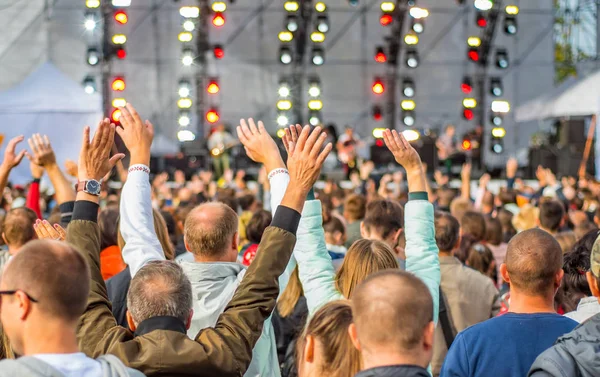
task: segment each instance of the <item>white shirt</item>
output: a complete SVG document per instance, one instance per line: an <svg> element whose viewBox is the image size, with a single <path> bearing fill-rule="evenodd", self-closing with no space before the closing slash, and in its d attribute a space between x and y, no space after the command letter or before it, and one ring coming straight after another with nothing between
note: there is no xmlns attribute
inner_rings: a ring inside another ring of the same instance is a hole
<svg viewBox="0 0 600 377"><path fill-rule="evenodd" d="M600 313L600 305L597 297L583 297L580 301L576 310L566 314L564 316L574 320L580 323L585 321L595 315Z"/></svg>
<svg viewBox="0 0 600 377"><path fill-rule="evenodd" d="M62 373L66 377L102 377L102 370L100 362L88 357L83 353L74 353L72 354L44 354L34 355L32 356L50 365L54 368Z"/></svg>

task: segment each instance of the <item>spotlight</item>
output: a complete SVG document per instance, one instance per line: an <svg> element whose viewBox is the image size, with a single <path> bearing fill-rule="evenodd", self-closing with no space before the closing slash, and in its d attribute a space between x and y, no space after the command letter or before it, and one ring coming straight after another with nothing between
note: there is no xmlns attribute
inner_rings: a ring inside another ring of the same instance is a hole
<svg viewBox="0 0 600 377"><path fill-rule="evenodd" d="M501 79L496 77L497 78L491 78L490 81L490 90L491 94L495 97L501 97L503 94L503 88L502 81Z"/></svg>
<svg viewBox="0 0 600 377"><path fill-rule="evenodd" d="M179 96L183 98L189 97L191 92L191 83L187 80L181 80L179 81L178 92Z"/></svg>
<svg viewBox="0 0 600 377"><path fill-rule="evenodd" d="M377 105L374 105L372 109L372 116L375 121L379 121L381 120L383 116L383 112L381 106Z"/></svg>
<svg viewBox="0 0 600 377"><path fill-rule="evenodd" d="M319 66L325 63L325 51L321 47L313 46L311 56L311 60L313 65Z"/></svg>
<svg viewBox="0 0 600 377"><path fill-rule="evenodd" d="M195 57L194 52L192 49L186 48L182 50L182 57L181 61L184 66L190 66L194 63Z"/></svg>
<svg viewBox="0 0 600 377"><path fill-rule="evenodd" d="M501 138L505 137L506 133L506 131L504 128L500 127L496 127L492 129L492 136L496 138Z"/></svg>
<svg viewBox="0 0 600 377"><path fill-rule="evenodd" d="M288 12L294 12L298 11L299 7L299 5L297 1L286 1L284 4L284 9Z"/></svg>
<svg viewBox="0 0 600 377"><path fill-rule="evenodd" d="M286 81L282 80L283 81L280 81L278 92L279 97L283 98L287 98L291 93L288 83Z"/></svg>
<svg viewBox="0 0 600 377"><path fill-rule="evenodd" d="M100 5L100 0L86 0L86 2L85 4L87 8L91 8L94 9L99 7Z"/></svg>
<svg viewBox="0 0 600 377"><path fill-rule="evenodd" d="M192 100L189 98L180 98L177 102L177 104L178 108L183 109L187 109L191 108L192 104Z"/></svg>
<svg viewBox="0 0 600 377"><path fill-rule="evenodd" d="M125 107L127 103L125 99L123 98L114 98L112 101L112 106L116 108L120 108Z"/></svg>
<svg viewBox="0 0 600 377"><path fill-rule="evenodd" d="M212 22L215 27L222 27L225 23L225 18L223 14L219 12L216 12L213 17Z"/></svg>
<svg viewBox="0 0 600 377"><path fill-rule="evenodd" d="M85 29L89 31L93 31L96 27L98 22L98 19L96 13L92 12L86 12L84 25Z"/></svg>
<svg viewBox="0 0 600 377"><path fill-rule="evenodd" d="M212 4L212 8L213 12L221 12L219 13L225 12L225 11L227 8L227 6L225 2L221 1L217 1Z"/></svg>
<svg viewBox="0 0 600 377"><path fill-rule="evenodd" d="M348 0L349 5L354 6L354 7L358 5L359 1L360 0Z"/></svg>
<svg viewBox="0 0 600 377"><path fill-rule="evenodd" d="M218 44L213 46L213 54L215 58L220 60L221 59L224 57L224 49L222 45Z"/></svg>
<svg viewBox="0 0 600 377"><path fill-rule="evenodd" d="M92 76L86 76L83 81L84 91L88 94L92 94L96 92L96 82L94 77Z"/></svg>
<svg viewBox="0 0 600 377"><path fill-rule="evenodd" d="M193 37L193 34L190 32L186 32L188 31L179 33L178 38L179 41L182 42L188 42L192 41Z"/></svg>
<svg viewBox="0 0 600 377"><path fill-rule="evenodd" d="M506 14L510 15L515 16L519 13L519 9L518 6L514 5L507 5L505 8L505 10Z"/></svg>
<svg viewBox="0 0 600 377"><path fill-rule="evenodd" d="M485 28L487 25L487 20L486 16L483 12L477 11L476 14L476 25L481 28Z"/></svg>
<svg viewBox="0 0 600 377"><path fill-rule="evenodd" d="M410 142L418 140L420 137L420 135L418 131L411 129L406 130L402 131L402 133L405 139Z"/></svg>
<svg viewBox="0 0 600 377"><path fill-rule="evenodd" d="M510 104L508 101L502 100L493 100L491 104L491 110L496 113L508 113L510 110Z"/></svg>
<svg viewBox="0 0 600 377"><path fill-rule="evenodd" d="M317 31L313 31L310 36L311 41L315 43L320 43L324 42L325 38L325 34L323 32Z"/></svg>
<svg viewBox="0 0 600 377"><path fill-rule="evenodd" d="M291 63L293 59L292 56L292 52L289 46L281 46L280 49L279 53L280 61L281 63L286 65Z"/></svg>
<svg viewBox="0 0 600 377"><path fill-rule="evenodd" d="M502 154L504 150L503 139L504 138L497 138L493 137L491 140L490 147L491 151L496 154Z"/></svg>
<svg viewBox="0 0 600 377"><path fill-rule="evenodd" d="M308 93L310 97L315 98L319 97L321 94L321 89L320 84L321 86L320 80L316 77L315 77L309 80L309 86Z"/></svg>
<svg viewBox="0 0 600 377"><path fill-rule="evenodd" d="M374 81L372 85L372 92L375 94L380 95L384 93L385 89L384 83L380 77L375 77Z"/></svg>
<svg viewBox="0 0 600 377"><path fill-rule="evenodd" d="M220 91L220 87L217 78L213 78L211 79L210 79L206 89L207 93L212 94L216 94Z"/></svg>
<svg viewBox="0 0 600 377"><path fill-rule="evenodd" d="M287 116L283 114L279 114L277 118L277 124L282 127L287 125L289 124L289 120Z"/></svg>
<svg viewBox="0 0 600 377"><path fill-rule="evenodd" d="M376 62L381 63L385 63L387 60L387 55L386 55L383 47L382 46L378 46L377 48L376 46L376 50L374 58Z"/></svg>
<svg viewBox="0 0 600 377"><path fill-rule="evenodd" d="M415 18L411 19L411 28L416 34L420 34L424 32L425 25L424 24L424 19L413 19Z"/></svg>
<svg viewBox="0 0 600 377"><path fill-rule="evenodd" d="M184 20L183 26L182 24L184 30L188 32L191 32L195 30L195 26L196 26L194 22L190 20L186 20L185 22Z"/></svg>
<svg viewBox="0 0 600 377"><path fill-rule="evenodd" d="M401 106L402 110L409 111L411 111L415 109L416 108L416 104L414 100L405 100L401 101Z"/></svg>
<svg viewBox="0 0 600 377"><path fill-rule="evenodd" d="M319 32L323 33L327 33L329 30L329 20L327 15L326 14L322 14L317 16L316 21L316 28Z"/></svg>
<svg viewBox="0 0 600 377"><path fill-rule="evenodd" d="M469 121L473 119L474 117L474 113L472 109L465 108L464 110L463 108L463 115L464 119L468 120Z"/></svg>
<svg viewBox="0 0 600 377"><path fill-rule="evenodd" d="M426 18L429 16L429 12L427 9L416 7L412 7L409 12L410 16L415 19L421 19Z"/></svg>
<svg viewBox="0 0 600 377"><path fill-rule="evenodd" d="M405 34L404 42L408 45L417 45L419 40L417 35L415 34L407 34L406 36Z"/></svg>
<svg viewBox="0 0 600 377"><path fill-rule="evenodd" d="M470 94L472 92L473 88L473 86L471 78L467 76L465 76L461 84L461 88L462 92L466 94Z"/></svg>
<svg viewBox="0 0 600 377"><path fill-rule="evenodd" d="M477 47L470 47L468 50L468 58L473 62L479 62L480 56L479 51Z"/></svg>
<svg viewBox="0 0 600 377"><path fill-rule="evenodd" d="M124 79L122 78L124 77L115 77L112 82L111 85L112 90L115 91L124 91L126 88L126 84Z"/></svg>
<svg viewBox="0 0 600 377"><path fill-rule="evenodd" d="M87 59L86 59L89 65L94 66L98 64L100 59L99 51L95 48L88 48L87 53Z"/></svg>
<svg viewBox="0 0 600 377"><path fill-rule="evenodd" d="M386 26L390 25L393 21L393 17L390 13L386 13L384 12L380 17L380 24L385 27Z"/></svg>
<svg viewBox="0 0 600 377"><path fill-rule="evenodd" d="M511 16L506 16L504 20L503 29L504 27L504 32L509 35L514 35L516 34L518 30L517 21L515 17Z"/></svg>
<svg viewBox="0 0 600 377"><path fill-rule="evenodd" d="M475 8L476 8L481 11L485 11L489 10L493 7L493 3L492 0L475 0L474 3Z"/></svg>
<svg viewBox="0 0 600 377"><path fill-rule="evenodd" d="M178 140L181 142L194 141L196 137L194 133L190 130L186 129L182 129L184 130L179 130L177 134Z"/></svg>
<svg viewBox="0 0 600 377"><path fill-rule="evenodd" d="M406 53L406 65L410 68L417 68L419 64L419 59L417 51L413 49L408 49Z"/></svg>
<svg viewBox="0 0 600 377"><path fill-rule="evenodd" d="M403 81L402 86L402 92L404 96L410 98L414 97L415 93L415 85L413 80L409 78L405 78Z"/></svg>
<svg viewBox="0 0 600 377"><path fill-rule="evenodd" d="M208 110L206 114L206 119L209 123L213 124L219 121L220 117L220 116L217 109L213 108L212 108Z"/></svg>
<svg viewBox="0 0 600 377"><path fill-rule="evenodd" d="M390 1L385 1L381 3L381 8L382 12L392 13L395 9L395 3Z"/></svg>
<svg viewBox="0 0 600 377"><path fill-rule="evenodd" d="M403 124L409 127L410 127L414 126L415 122L415 116L414 111L409 110L407 111L403 111L402 114L402 120Z"/></svg>
<svg viewBox="0 0 600 377"><path fill-rule="evenodd" d="M293 40L293 36L292 32L288 31L281 31L278 35L279 40L282 42L289 42Z"/></svg>
<svg viewBox="0 0 600 377"><path fill-rule="evenodd" d="M200 11L199 7L191 6L185 6L180 8L180 15L185 18L198 18L200 13Z"/></svg>
<svg viewBox="0 0 600 377"><path fill-rule="evenodd" d="M125 59L127 54L125 48L121 46L117 48L116 53L117 58L121 60Z"/></svg>
<svg viewBox="0 0 600 377"><path fill-rule="evenodd" d="M509 63L508 54L507 50L503 49L497 49L496 54L496 65L498 68L505 69L509 67Z"/></svg>
<svg viewBox="0 0 600 377"><path fill-rule="evenodd" d="M317 2L315 5L315 10L320 13L325 12L327 8L326 4L323 2Z"/></svg>
<svg viewBox="0 0 600 377"><path fill-rule="evenodd" d="M189 112L181 112L178 119L178 124L183 127L186 127L190 125L191 121Z"/></svg>
<svg viewBox="0 0 600 377"><path fill-rule="evenodd" d="M287 16L286 15L286 19L285 28L290 32L296 32L298 29L298 18L295 14L291 14Z"/></svg>
<svg viewBox="0 0 600 377"><path fill-rule="evenodd" d="M317 99L313 99L308 102L308 107L309 109L314 111L318 111L322 109L323 105L322 101Z"/></svg>
<svg viewBox="0 0 600 377"><path fill-rule="evenodd" d="M277 137L279 137L281 140L285 134L285 128L279 128L276 133Z"/></svg>
<svg viewBox="0 0 600 377"><path fill-rule="evenodd" d="M481 44L481 40L479 37L475 36L472 36L467 39L467 43L469 47L479 47Z"/></svg>
<svg viewBox="0 0 600 377"><path fill-rule="evenodd" d="M476 99L472 98L466 98L464 99L463 100L463 107L470 109L474 108L477 106L477 102Z"/></svg>
<svg viewBox="0 0 600 377"><path fill-rule="evenodd" d="M462 140L461 146L464 151L470 151L472 148L472 143L470 139L466 138Z"/></svg>
<svg viewBox="0 0 600 377"><path fill-rule="evenodd" d="M503 118L501 114L493 113L492 114L490 117L490 121L495 127L499 127L501 126L503 122Z"/></svg>
<svg viewBox="0 0 600 377"><path fill-rule="evenodd" d="M292 107L292 103L291 101L286 99L282 99L277 102L277 109L281 111L286 111L291 109Z"/></svg>
<svg viewBox="0 0 600 377"><path fill-rule="evenodd" d="M126 43L127 39L126 35L122 34L114 34L112 38L112 43L116 45L121 45Z"/></svg>
<svg viewBox="0 0 600 377"><path fill-rule="evenodd" d="M111 119L115 124L119 123L119 122L121 115L121 110L117 109L114 109L111 114Z"/></svg>
<svg viewBox="0 0 600 377"><path fill-rule="evenodd" d="M131 4L131 0L112 0L112 5L115 7L129 7Z"/></svg>
<svg viewBox="0 0 600 377"><path fill-rule="evenodd" d="M310 111L309 116L309 124L313 126L318 126L320 123L321 125L321 119L319 111Z"/></svg>
<svg viewBox="0 0 600 377"><path fill-rule="evenodd" d="M114 20L119 24L123 25L127 24L128 20L128 16L126 12L124 10L120 10L114 13Z"/></svg>

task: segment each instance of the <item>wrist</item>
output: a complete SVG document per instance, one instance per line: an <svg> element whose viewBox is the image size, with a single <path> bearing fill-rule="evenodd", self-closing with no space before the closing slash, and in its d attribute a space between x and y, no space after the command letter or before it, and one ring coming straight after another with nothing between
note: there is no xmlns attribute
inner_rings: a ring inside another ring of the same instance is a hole
<svg viewBox="0 0 600 377"><path fill-rule="evenodd" d="M137 164L140 164L148 166L150 165L150 154L151 156L150 150L137 150L133 149L135 150L130 150L130 166Z"/></svg>
<svg viewBox="0 0 600 377"><path fill-rule="evenodd" d="M92 195L82 191L81 191L77 193L76 197L76 201L80 201L80 200L92 202L97 203L99 203L100 199L100 197L98 196Z"/></svg>
<svg viewBox="0 0 600 377"><path fill-rule="evenodd" d="M0 173L9 173L12 169L12 167L5 163L1 163L3 164L0 164Z"/></svg>

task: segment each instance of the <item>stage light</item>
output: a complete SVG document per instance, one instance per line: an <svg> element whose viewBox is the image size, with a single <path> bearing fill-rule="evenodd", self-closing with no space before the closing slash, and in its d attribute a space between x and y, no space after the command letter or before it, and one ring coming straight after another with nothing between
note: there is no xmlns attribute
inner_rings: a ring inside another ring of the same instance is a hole
<svg viewBox="0 0 600 377"><path fill-rule="evenodd" d="M190 66L194 63L195 57L194 51L191 49L187 48L182 50L182 64L185 66Z"/></svg>
<svg viewBox="0 0 600 377"><path fill-rule="evenodd" d="M321 94L320 82L316 79L312 79L312 83L311 81L309 85L308 93L310 97L315 98L319 97Z"/></svg>
<svg viewBox="0 0 600 377"><path fill-rule="evenodd" d="M322 14L317 16L316 21L316 28L319 32L323 33L327 33L329 30L329 20L327 15L326 14Z"/></svg>
<svg viewBox="0 0 600 377"><path fill-rule="evenodd" d="M178 40L181 42L188 42L192 41L193 37L193 34L190 32L180 32L178 36Z"/></svg>
<svg viewBox="0 0 600 377"><path fill-rule="evenodd" d="M225 23L225 18L223 14L218 12L216 12L213 17L212 22L215 27L222 27Z"/></svg>
<svg viewBox="0 0 600 377"><path fill-rule="evenodd" d="M477 102L476 99L472 98L466 98L464 99L463 100L463 107L468 108L474 108L477 106Z"/></svg>
<svg viewBox="0 0 600 377"><path fill-rule="evenodd" d="M414 100L404 100L402 101L401 102L401 106L402 110L409 111L413 110L416 108L416 104Z"/></svg>
<svg viewBox="0 0 600 377"><path fill-rule="evenodd" d="M415 85L413 80L409 78L405 78L403 81L402 86L402 92L404 96L410 98L414 97L415 93Z"/></svg>
<svg viewBox="0 0 600 377"><path fill-rule="evenodd" d="M123 98L114 98L112 101L112 106L116 108L120 108L125 107L127 103L125 99Z"/></svg>
<svg viewBox="0 0 600 377"><path fill-rule="evenodd" d="M325 63L325 53L324 49L321 48L316 46L313 46L311 56L311 60L313 65L319 66Z"/></svg>
<svg viewBox="0 0 600 377"><path fill-rule="evenodd" d="M387 55L386 55L383 47L382 46L378 46L377 48L376 46L376 50L374 58L376 62L381 63L385 63L387 60Z"/></svg>
<svg viewBox="0 0 600 377"><path fill-rule="evenodd" d="M507 50L503 49L497 49L496 54L496 66L499 68L504 69L508 68L509 64L508 54Z"/></svg>
<svg viewBox="0 0 600 377"><path fill-rule="evenodd" d="M506 131L504 128L500 127L496 127L492 129L492 136L496 138L501 138L505 137L506 133Z"/></svg>
<svg viewBox="0 0 600 377"><path fill-rule="evenodd" d="M191 130L185 129L178 131L177 136L179 141L182 142L194 141L196 137L194 133Z"/></svg>
<svg viewBox="0 0 600 377"><path fill-rule="evenodd" d="M199 7L193 6L185 6L180 8L180 15L185 18L198 18L200 13L200 11Z"/></svg>
<svg viewBox="0 0 600 377"><path fill-rule="evenodd" d="M317 43L321 43L325 41L325 34L319 31L313 31L311 34L310 38L312 42Z"/></svg>
<svg viewBox="0 0 600 377"><path fill-rule="evenodd" d="M411 19L411 28L416 34L420 34L424 32L424 27L425 29L424 23L424 19L413 19L415 18Z"/></svg>
<svg viewBox="0 0 600 377"><path fill-rule="evenodd" d="M292 57L292 53L291 49L287 46L281 46L280 49L279 53L280 61L281 63L286 65L291 63L293 59Z"/></svg>
<svg viewBox="0 0 600 377"><path fill-rule="evenodd" d="M402 114L402 121L404 125L410 127L414 126L415 122L415 115L413 111L403 111Z"/></svg>
<svg viewBox="0 0 600 377"><path fill-rule="evenodd" d="M96 92L96 81L94 77L92 76L86 76L83 81L84 91L88 94L92 94Z"/></svg>
<svg viewBox="0 0 600 377"><path fill-rule="evenodd" d="M315 5L315 10L320 13L325 12L327 9L327 7L325 3L323 2L317 2Z"/></svg>
<svg viewBox="0 0 600 377"><path fill-rule="evenodd" d="M476 12L476 25L481 28L485 28L487 25L487 19L485 14L481 12L477 11L479 12Z"/></svg>
<svg viewBox="0 0 600 377"><path fill-rule="evenodd" d="M281 31L278 35L279 40L282 42L289 42L293 40L293 36L292 32L288 31Z"/></svg>
<svg viewBox="0 0 600 377"><path fill-rule="evenodd" d="M402 131L402 133L404 137L408 142L412 142L418 140L420 137L420 135L418 131L414 130L410 129L412 130L406 130Z"/></svg>
<svg viewBox="0 0 600 377"><path fill-rule="evenodd" d="M322 123L321 122L320 115L318 111L311 111L309 115L309 124L313 126L317 126Z"/></svg>
<svg viewBox="0 0 600 377"><path fill-rule="evenodd" d="M502 154L504 150L503 139L504 138L492 138L491 140L490 147L492 152L496 154Z"/></svg>
<svg viewBox="0 0 600 377"><path fill-rule="evenodd" d="M322 101L317 99L313 99L308 102L308 107L310 110L317 111L321 110L323 106L323 102Z"/></svg>
<svg viewBox="0 0 600 377"><path fill-rule="evenodd" d="M125 80L121 77L115 77L112 82L111 85L112 90L115 91L123 91L126 89L126 85Z"/></svg>
<svg viewBox="0 0 600 377"><path fill-rule="evenodd" d="M122 34L114 34L112 38L112 43L116 45L121 45L126 43L127 39L126 35Z"/></svg>
<svg viewBox="0 0 600 377"><path fill-rule="evenodd" d="M289 120L287 116L283 114L279 114L277 118L277 123L278 125L284 127L282 126L286 126L289 124Z"/></svg>
<svg viewBox="0 0 600 377"><path fill-rule="evenodd" d="M177 102L177 104L178 108L183 109L187 109L191 108L192 104L192 100L189 98L180 98Z"/></svg>
<svg viewBox="0 0 600 377"><path fill-rule="evenodd" d="M461 88L462 92L466 94L470 94L472 92L473 88L473 86L471 78L467 76L465 76L461 84Z"/></svg>
<svg viewBox="0 0 600 377"><path fill-rule="evenodd" d="M212 4L212 8L213 12L219 12L221 13L226 11L227 7L226 3L222 1L217 1Z"/></svg>
<svg viewBox="0 0 600 377"><path fill-rule="evenodd" d="M391 14L387 13L383 13L380 17L380 23L382 26L386 26L390 25L393 21L393 17Z"/></svg>
<svg viewBox="0 0 600 377"><path fill-rule="evenodd" d="M519 10L518 6L514 5L507 5L505 8L505 10L506 14L515 16L516 15L519 13Z"/></svg>
<svg viewBox="0 0 600 377"><path fill-rule="evenodd" d="M277 137L281 139L285 134L285 128L279 128L276 133Z"/></svg>
<svg viewBox="0 0 600 377"><path fill-rule="evenodd" d="M417 45L419 40L417 35L413 34L406 34L404 38L404 42L408 45Z"/></svg>
<svg viewBox="0 0 600 377"><path fill-rule="evenodd" d="M89 31L93 31L96 27L98 22L98 18L95 12L86 12L85 17L84 25L85 29Z"/></svg>
<svg viewBox="0 0 600 377"><path fill-rule="evenodd" d="M517 21L515 17L510 16L506 16L504 20L503 29L504 27L504 32L509 35L514 35L517 33L518 29Z"/></svg>
<svg viewBox="0 0 600 377"><path fill-rule="evenodd" d="M468 57L471 61L475 62L479 62L480 57L478 48L474 47L470 47L468 50Z"/></svg>
<svg viewBox="0 0 600 377"><path fill-rule="evenodd" d="M377 105L374 105L372 109L372 116L375 121L380 121L383 117L383 112L381 106Z"/></svg>
<svg viewBox="0 0 600 377"><path fill-rule="evenodd" d="M377 139L382 139L384 135L384 133L386 129L384 128L374 128L372 132L373 137Z"/></svg>
<svg viewBox="0 0 600 377"><path fill-rule="evenodd" d="M290 90L288 85L284 83L281 83L279 88L278 91L278 95L283 98L287 98L290 94Z"/></svg>
<svg viewBox="0 0 600 377"><path fill-rule="evenodd" d="M472 148L472 144L470 140L468 139L463 139L461 146L464 151L470 151Z"/></svg>
<svg viewBox="0 0 600 377"><path fill-rule="evenodd" d="M220 117L218 111L215 109L210 109L206 114L206 119L209 123L213 124L219 121Z"/></svg>
<svg viewBox="0 0 600 377"><path fill-rule="evenodd" d="M286 16L286 20L285 27L289 32L296 32L298 29L298 18L295 14L291 14Z"/></svg>
<svg viewBox="0 0 600 377"><path fill-rule="evenodd" d="M209 80L206 91L210 94L216 94L220 91L220 87L217 78L213 78Z"/></svg>
<svg viewBox="0 0 600 377"><path fill-rule="evenodd" d="M426 18L429 16L429 12L427 9L416 7L412 7L409 12L410 16L415 19L421 19Z"/></svg>
<svg viewBox="0 0 600 377"><path fill-rule="evenodd" d="M381 8L382 12L392 13L395 9L395 3L390 1L385 1L381 3Z"/></svg>
<svg viewBox="0 0 600 377"><path fill-rule="evenodd" d="M100 4L100 0L86 0L86 4L85 2L87 8L93 8L91 9L99 8Z"/></svg>
<svg viewBox="0 0 600 377"><path fill-rule="evenodd" d="M185 127L189 126L191 122L190 115L188 112L181 112L179 118L178 117L178 122L179 126Z"/></svg>
<svg viewBox="0 0 600 377"><path fill-rule="evenodd" d="M410 68L417 68L419 64L419 59L417 51L413 49L408 49L406 52L406 65Z"/></svg>
<svg viewBox="0 0 600 377"><path fill-rule="evenodd" d="M190 32L194 31L196 26L194 22L190 20L187 20L183 22L183 29L188 32Z"/></svg>
<svg viewBox="0 0 600 377"><path fill-rule="evenodd" d="M474 118L474 113L472 109L463 109L463 116L465 119L470 121L471 120Z"/></svg>
<svg viewBox="0 0 600 377"><path fill-rule="evenodd" d="M372 92L378 95L380 95L384 93L385 89L384 84L381 78L379 77L375 77L374 82L372 85Z"/></svg>
<svg viewBox="0 0 600 377"><path fill-rule="evenodd" d="M490 121L494 126L499 127L501 126L503 122L503 118L501 114L496 113L492 113L492 114L490 117Z"/></svg>
<svg viewBox="0 0 600 377"><path fill-rule="evenodd" d="M188 97L190 96L191 90L191 83L187 80L180 80L179 83L178 88L178 92L179 96L183 98Z"/></svg>
<svg viewBox="0 0 600 377"><path fill-rule="evenodd" d="M128 16L126 12L122 10L118 10L120 11L115 12L114 16L114 20L119 24L123 25L127 24L128 20Z"/></svg>
<svg viewBox="0 0 600 377"><path fill-rule="evenodd" d="M99 53L97 49L95 48L88 48L87 52L87 56L86 60L89 65L94 66L98 64L100 59Z"/></svg>
<svg viewBox="0 0 600 377"><path fill-rule="evenodd" d="M284 4L284 9L288 12L294 12L298 11L299 7L299 5L297 1L286 1Z"/></svg>
<svg viewBox="0 0 600 377"><path fill-rule="evenodd" d="M115 7L129 7L131 4L131 0L112 0L112 5Z"/></svg>
<svg viewBox="0 0 600 377"><path fill-rule="evenodd" d="M470 36L467 40L467 42L468 46L473 47L479 47L481 44L481 40L479 37L475 36Z"/></svg>
<svg viewBox="0 0 600 377"><path fill-rule="evenodd" d="M286 111L291 109L292 107L292 103L290 100L284 99L282 99L277 102L277 109L281 111Z"/></svg>
<svg viewBox="0 0 600 377"><path fill-rule="evenodd" d="M119 109L114 109L111 114L111 119L114 124L119 123L119 122L121 115L121 110Z"/></svg>
<svg viewBox="0 0 600 377"><path fill-rule="evenodd" d="M503 94L503 88L502 81L501 79L496 77L497 78L491 78L490 81L490 92L493 96L497 97L501 97Z"/></svg>
<svg viewBox="0 0 600 377"><path fill-rule="evenodd" d="M349 5L354 6L354 7L358 5L359 1L360 0L348 0Z"/></svg>
<svg viewBox="0 0 600 377"><path fill-rule="evenodd" d="M221 45L218 44L213 46L213 54L215 58L220 60L221 59L224 57L224 49L222 45Z"/></svg>
<svg viewBox="0 0 600 377"><path fill-rule="evenodd" d="M119 47L118 49L117 47L116 54L117 58L121 60L125 59L127 55L125 48L121 47Z"/></svg>
<svg viewBox="0 0 600 377"><path fill-rule="evenodd" d="M493 3L492 0L475 0L474 3L475 8L479 9L477 10L485 11L489 10L493 7Z"/></svg>
<svg viewBox="0 0 600 377"><path fill-rule="evenodd" d="M508 101L502 100L493 100L491 104L491 110L496 113L508 113L510 110L510 104Z"/></svg>

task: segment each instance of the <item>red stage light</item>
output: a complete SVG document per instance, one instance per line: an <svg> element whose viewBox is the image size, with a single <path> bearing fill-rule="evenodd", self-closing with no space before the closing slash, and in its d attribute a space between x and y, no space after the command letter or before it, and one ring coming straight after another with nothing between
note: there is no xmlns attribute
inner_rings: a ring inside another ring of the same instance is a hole
<svg viewBox="0 0 600 377"><path fill-rule="evenodd" d="M122 60L126 58L127 54L125 49L123 48L118 48L116 52L116 56L120 59Z"/></svg>
<svg viewBox="0 0 600 377"><path fill-rule="evenodd" d="M476 23L478 27L483 28L485 28L487 25L487 20L485 16L483 15L478 15L476 19Z"/></svg>
<svg viewBox="0 0 600 377"><path fill-rule="evenodd" d="M461 90L466 94L467 94L471 93L473 89L472 87L473 86L468 83L464 82L461 85Z"/></svg>
<svg viewBox="0 0 600 377"><path fill-rule="evenodd" d="M381 120L383 116L381 106L377 105L374 105L372 110L372 114L373 118L375 121L379 121Z"/></svg>
<svg viewBox="0 0 600 377"><path fill-rule="evenodd" d="M210 94L215 94L219 92L220 90L220 88L217 81L215 80L211 80L208 85L207 88L207 92Z"/></svg>
<svg viewBox="0 0 600 377"><path fill-rule="evenodd" d="M380 23L382 26L386 26L390 25L393 21L393 17L391 14L385 13L381 15L380 19Z"/></svg>
<svg viewBox="0 0 600 377"><path fill-rule="evenodd" d="M217 111L213 109L210 109L206 114L206 120L210 123L215 123L219 121L220 117Z"/></svg>
<svg viewBox="0 0 600 377"><path fill-rule="evenodd" d="M472 146L472 144L470 140L468 139L464 139L462 143L462 149L466 151L467 151L471 150Z"/></svg>
<svg viewBox="0 0 600 377"><path fill-rule="evenodd" d="M384 141L381 139L377 139L375 142L376 146L379 147L383 147L384 145Z"/></svg>
<svg viewBox="0 0 600 377"><path fill-rule="evenodd" d="M118 109L114 109L111 114L111 118L112 122L116 124L119 123L119 120L121 116L121 110Z"/></svg>
<svg viewBox="0 0 600 377"><path fill-rule="evenodd" d="M215 45L213 48L213 53L215 58L218 59L222 59L224 56L224 48L220 45Z"/></svg>
<svg viewBox="0 0 600 377"><path fill-rule="evenodd" d="M111 85L112 89L115 91L121 91L125 90L126 86L125 80L121 77L116 77L113 81Z"/></svg>
<svg viewBox="0 0 600 377"><path fill-rule="evenodd" d="M478 62L479 60L479 53L477 49L470 49L468 53L468 56L471 61Z"/></svg>
<svg viewBox="0 0 600 377"><path fill-rule="evenodd" d="M385 91L385 88L383 83L380 79L376 79L372 86L372 89L373 93L380 95L381 94Z"/></svg>
<svg viewBox="0 0 600 377"><path fill-rule="evenodd" d="M212 22L215 27L220 27L224 25L225 23L225 19L222 13L220 12L216 12L213 18Z"/></svg>
<svg viewBox="0 0 600 377"><path fill-rule="evenodd" d="M378 47L376 51L376 53L374 57L375 61L379 63L385 63L387 60L387 56L381 47Z"/></svg>
<svg viewBox="0 0 600 377"><path fill-rule="evenodd" d="M126 12L122 10L118 10L120 11L115 12L114 17L115 21L120 24L122 25L127 24L128 20L128 16Z"/></svg>
<svg viewBox="0 0 600 377"><path fill-rule="evenodd" d="M473 110L469 109L464 109L463 111L463 115L466 120L472 120L474 118L474 114Z"/></svg>

